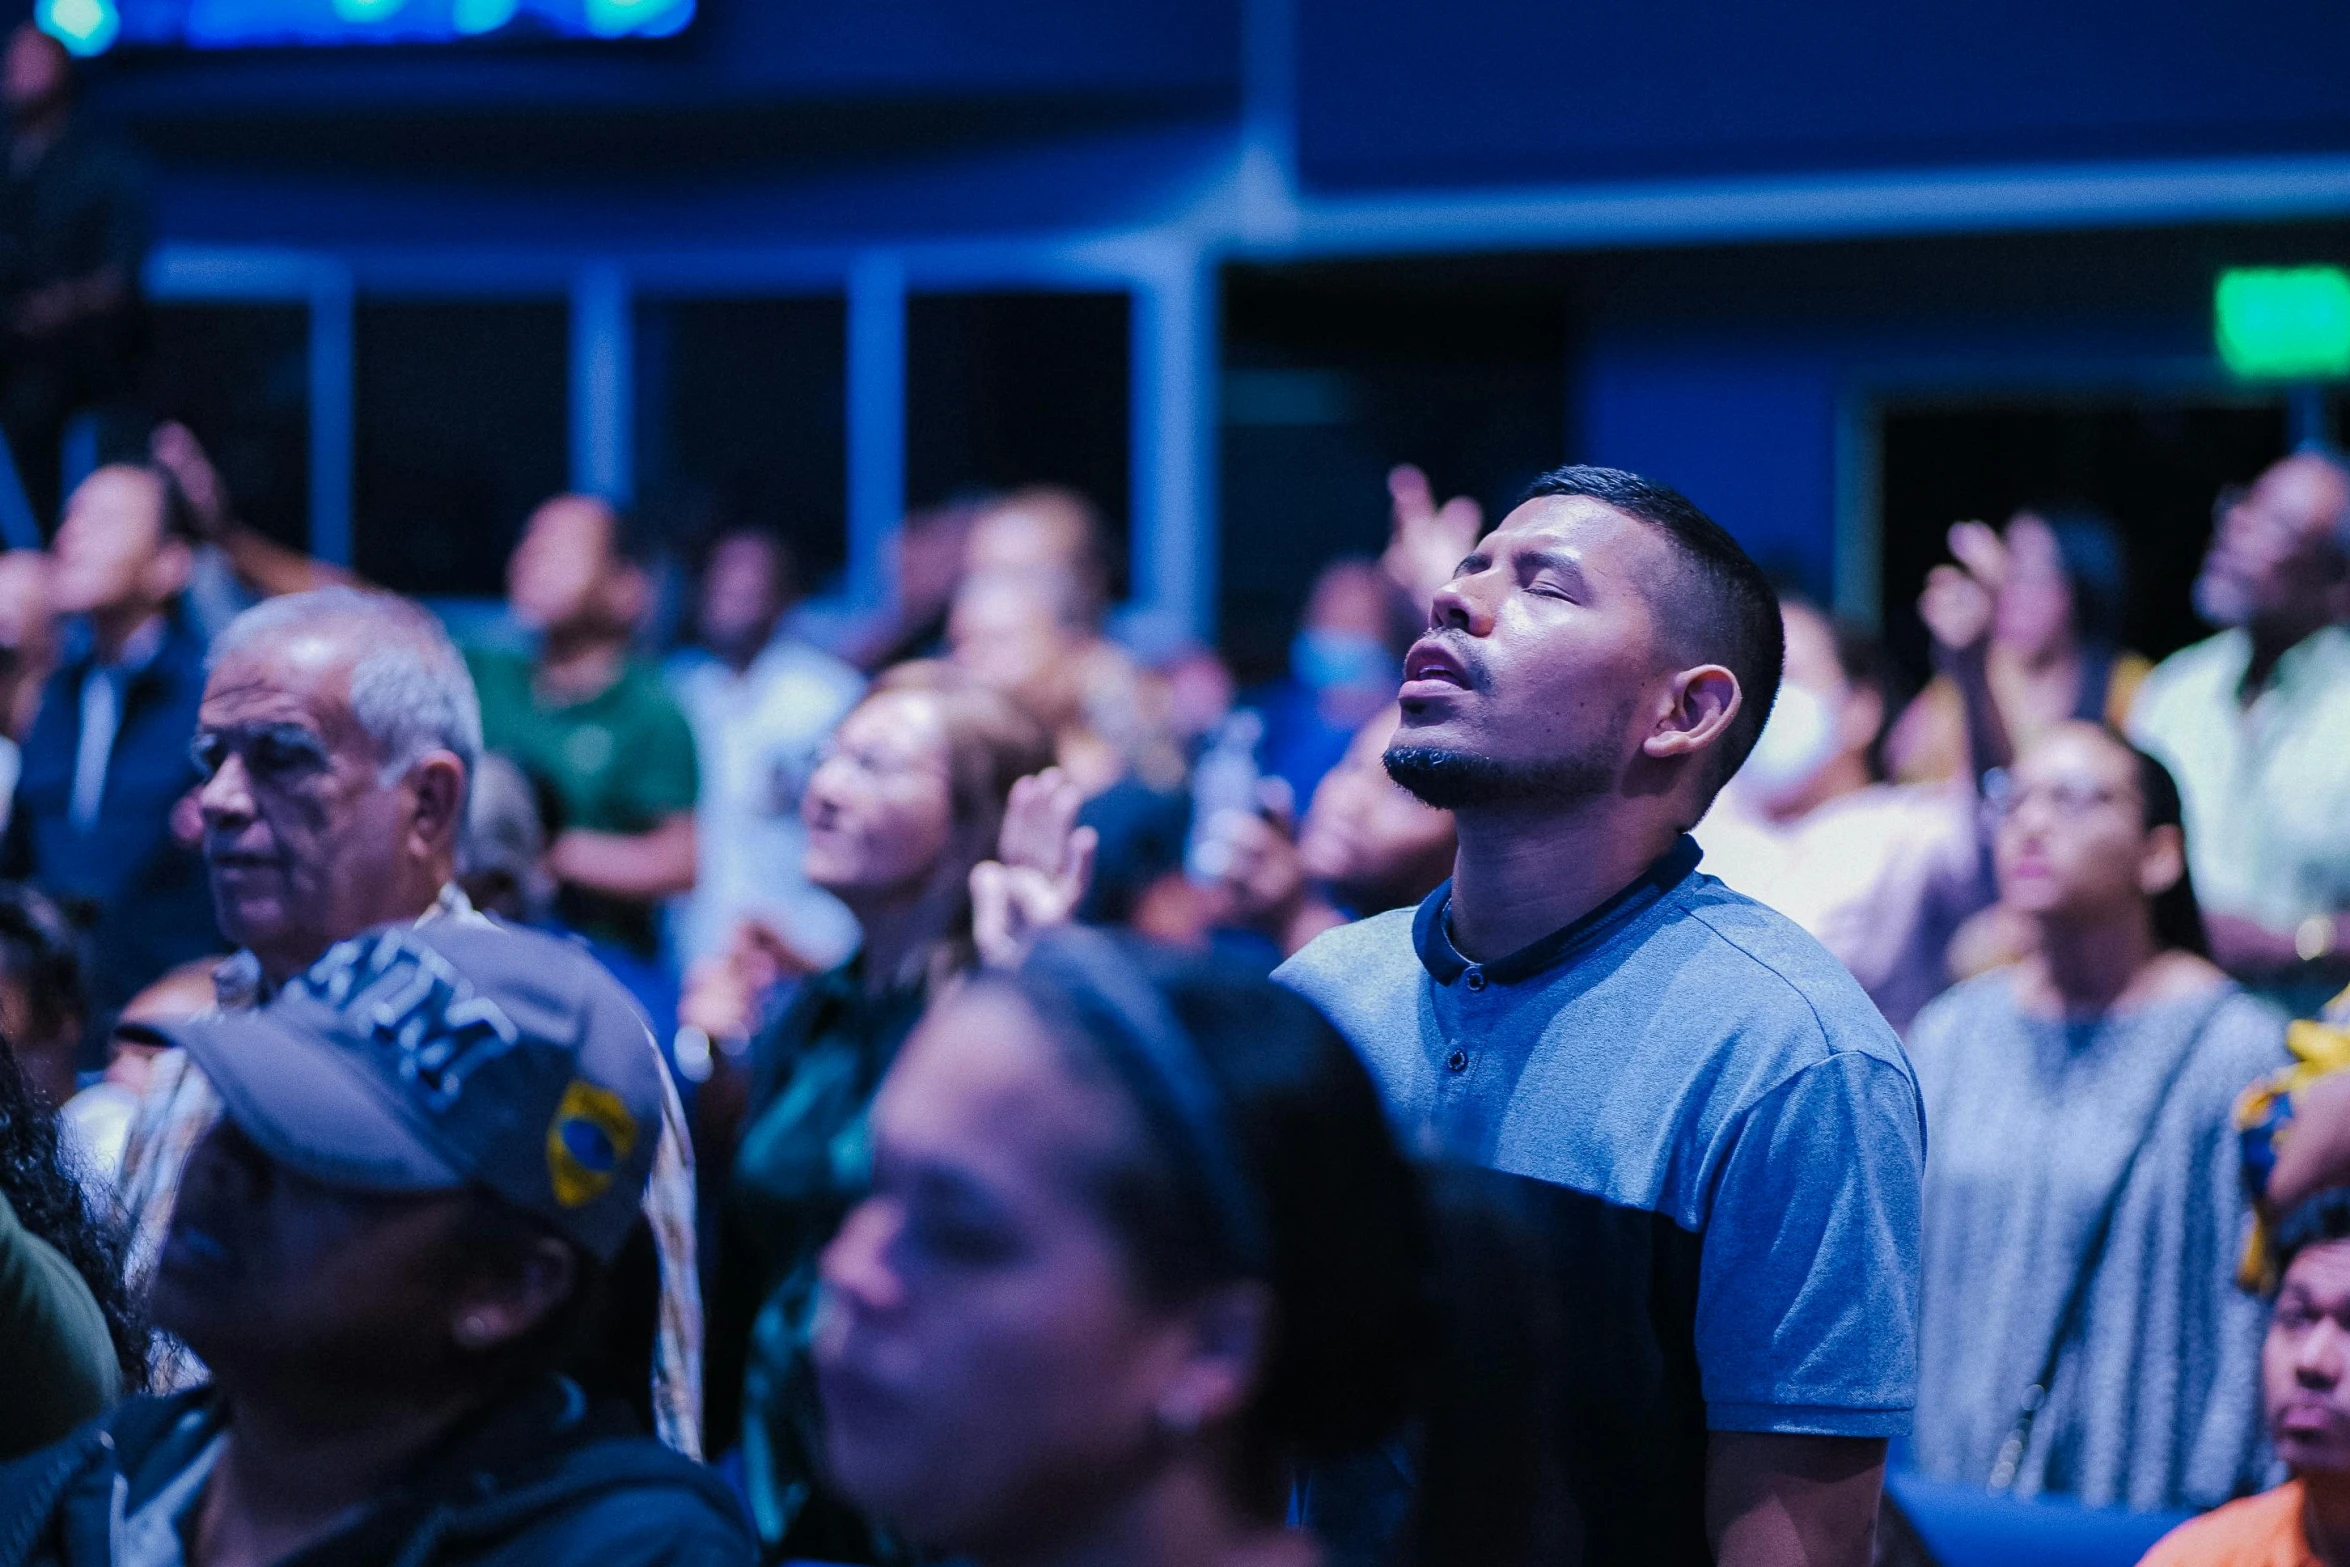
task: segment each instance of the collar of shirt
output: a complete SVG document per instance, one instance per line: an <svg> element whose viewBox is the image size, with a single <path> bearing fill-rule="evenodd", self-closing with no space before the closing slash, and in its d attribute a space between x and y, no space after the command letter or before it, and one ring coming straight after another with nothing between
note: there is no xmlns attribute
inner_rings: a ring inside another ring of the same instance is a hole
<svg viewBox="0 0 2350 1567"><path fill-rule="evenodd" d="M221 1011L249 1010L265 1004L275 992L255 955L248 949L239 951L215 966L211 974L217 1005ZM416 919L417 925L443 918L481 918L460 885L453 881L444 884L432 905Z"/></svg>
<svg viewBox="0 0 2350 1567"><path fill-rule="evenodd" d="M1449 934L1449 909L1452 883L1448 880L1423 902L1414 919L1414 942L1421 963L1438 984L1450 987L1473 967L1494 984L1516 984L1535 977L1595 945L1682 884L1696 871L1702 853L1696 841L1686 834L1629 885L1569 925L1490 963L1474 964L1457 950Z"/></svg>

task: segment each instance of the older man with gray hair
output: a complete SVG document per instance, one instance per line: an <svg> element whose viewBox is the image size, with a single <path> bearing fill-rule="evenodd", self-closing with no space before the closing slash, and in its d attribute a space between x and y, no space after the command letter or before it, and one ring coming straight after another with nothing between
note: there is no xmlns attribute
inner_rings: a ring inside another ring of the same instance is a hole
<svg viewBox="0 0 2350 1567"><path fill-rule="evenodd" d="M480 707L465 662L435 620L419 607L391 596L338 587L272 599L237 617L214 643L194 740L206 856L220 929L241 949L215 973L220 1006L232 1010L256 1005L342 940L387 921L481 920L454 881L469 778L481 755ZM660 1437L686 1454L699 1453L701 1307L695 1262L691 1153L677 1096L664 1071L666 1103L661 1143L644 1210L658 1256L660 1303L651 1374L651 1408ZM220 1102L200 1072L176 1049L158 1060L132 1131L120 1191L135 1229L130 1272L142 1284L154 1266L189 1155L220 1114ZM166 1377L185 1377L192 1367L166 1367Z"/></svg>

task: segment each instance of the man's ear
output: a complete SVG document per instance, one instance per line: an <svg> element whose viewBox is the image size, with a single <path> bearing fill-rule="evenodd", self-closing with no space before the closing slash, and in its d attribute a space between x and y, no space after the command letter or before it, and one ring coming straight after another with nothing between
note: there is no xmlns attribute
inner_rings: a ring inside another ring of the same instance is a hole
<svg viewBox="0 0 2350 1567"><path fill-rule="evenodd" d="M1644 755L1659 759L1693 756L1719 742L1741 708L1743 697L1736 674L1719 664L1705 664L1672 675L1667 691L1669 702L1641 746Z"/></svg>
<svg viewBox="0 0 2350 1567"><path fill-rule="evenodd" d="M446 849L453 853L461 835L467 780L466 765L452 751L438 750L430 752L410 770L415 797L413 829L428 852Z"/></svg>
<svg viewBox="0 0 2350 1567"><path fill-rule="evenodd" d="M542 1235L512 1260L511 1265L482 1273L469 1280L449 1309L449 1331L459 1348L475 1353L497 1350L528 1336L580 1288L579 1259L568 1244L550 1235Z"/></svg>

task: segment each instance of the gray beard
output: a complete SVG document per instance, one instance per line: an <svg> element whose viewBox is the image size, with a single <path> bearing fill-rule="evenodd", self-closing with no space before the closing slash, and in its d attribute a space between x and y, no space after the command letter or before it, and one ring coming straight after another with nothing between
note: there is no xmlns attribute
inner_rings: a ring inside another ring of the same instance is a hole
<svg viewBox="0 0 2350 1567"><path fill-rule="evenodd" d="M1563 810L1605 794L1614 785L1613 769L1590 757L1565 757L1539 763L1509 764L1481 755L1426 746L1394 745L1382 757L1386 770L1395 783L1429 806L1449 810L1516 806Z"/></svg>

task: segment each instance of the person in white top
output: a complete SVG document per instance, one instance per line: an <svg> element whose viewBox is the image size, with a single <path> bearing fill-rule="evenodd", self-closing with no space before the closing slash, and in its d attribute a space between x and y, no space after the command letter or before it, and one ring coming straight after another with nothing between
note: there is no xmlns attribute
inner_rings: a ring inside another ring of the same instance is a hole
<svg viewBox="0 0 2350 1567"><path fill-rule="evenodd" d="M1779 697L1753 752L1695 831L1708 871L1800 924L1848 968L1897 1031L1950 982L1946 951L1959 926L1991 900L1971 778L1945 784L1884 783L1876 754L1889 716L1884 661L1872 640L1796 599L1783 601L1786 656Z"/></svg>
<svg viewBox="0 0 2350 1567"><path fill-rule="evenodd" d="M696 887L673 905L671 935L681 966L723 953L743 920L757 919L770 927L814 971L843 961L858 941L856 921L839 901L809 882L800 869L804 838L799 802L824 740L863 693L864 680L851 666L780 629L793 600L793 561L781 537L758 529L735 529L715 540L702 575L696 617L697 644L672 658L670 686L694 733L702 787L696 808L698 841L704 845Z"/></svg>
<svg viewBox="0 0 2350 1567"><path fill-rule="evenodd" d="M2247 490L2220 497L2215 532L2195 589L2197 611L2220 633L2170 656L2145 680L2130 717L2130 738L2174 772L2184 798L2191 862L2216 961L2238 977L2305 1011L2350 980L2350 627L2350 472L2336 456L2309 450L2274 464Z"/></svg>

